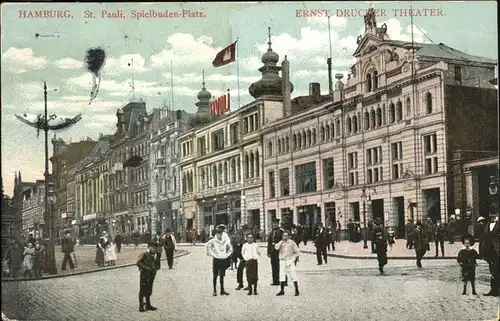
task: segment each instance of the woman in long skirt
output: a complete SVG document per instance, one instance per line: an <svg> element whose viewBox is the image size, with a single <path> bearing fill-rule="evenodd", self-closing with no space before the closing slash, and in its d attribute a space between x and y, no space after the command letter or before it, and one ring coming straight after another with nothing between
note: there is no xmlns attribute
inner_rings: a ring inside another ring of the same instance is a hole
<svg viewBox="0 0 500 321"><path fill-rule="evenodd" d="M104 266L105 257L104 256L104 251L99 242L98 244L97 242L96 247L96 256L95 261L100 267Z"/></svg>
<svg viewBox="0 0 500 321"><path fill-rule="evenodd" d="M108 247L106 248L105 255L105 261L106 261L108 265L115 265L116 263L117 258L115 244L113 243L109 243Z"/></svg>
<svg viewBox="0 0 500 321"><path fill-rule="evenodd" d="M35 250L33 246L33 243L29 242L25 248L23 253L24 257L23 264L24 277L28 277L33 278L33 268L34 262Z"/></svg>

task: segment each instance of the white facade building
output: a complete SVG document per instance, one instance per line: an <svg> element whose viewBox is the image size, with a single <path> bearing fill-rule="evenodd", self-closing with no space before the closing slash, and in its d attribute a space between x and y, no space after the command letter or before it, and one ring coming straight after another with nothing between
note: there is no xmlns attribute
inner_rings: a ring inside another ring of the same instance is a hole
<svg viewBox="0 0 500 321"><path fill-rule="evenodd" d="M319 220L327 226L339 220L344 228L349 220L364 222L362 213L366 212L366 222L381 217L387 226L394 226L400 236L404 235L404 224L410 218L423 219L428 216L437 220L446 220L451 192L448 164L452 150L474 146L487 149L486 140L465 129L466 136L475 135L475 141L468 141L455 125L485 121L471 119L464 110L472 109L475 103L493 111L496 105L488 77L465 79L465 75L488 75L494 71L494 60L471 56L443 45L415 44L415 58L412 60L412 45L388 39L385 25L378 29L374 19L366 23L364 37L358 39L358 48L354 54L357 59L345 86L339 82L334 93L334 101L271 123L263 129L264 159L264 204L267 220L272 217L287 218L289 223L302 224L311 230ZM459 92L465 92L465 88L482 103L469 102L463 97L453 101ZM456 57L450 57L450 53L456 53Z"/></svg>

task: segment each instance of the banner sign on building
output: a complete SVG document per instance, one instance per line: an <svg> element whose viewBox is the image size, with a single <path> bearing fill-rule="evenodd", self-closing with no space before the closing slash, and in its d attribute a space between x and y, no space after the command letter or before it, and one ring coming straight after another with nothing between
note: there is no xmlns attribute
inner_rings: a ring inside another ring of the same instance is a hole
<svg viewBox="0 0 500 321"><path fill-rule="evenodd" d="M229 91L227 94L223 95L216 99L211 102L210 103L210 112L211 116L218 116L223 115L229 112L230 110L230 96Z"/></svg>

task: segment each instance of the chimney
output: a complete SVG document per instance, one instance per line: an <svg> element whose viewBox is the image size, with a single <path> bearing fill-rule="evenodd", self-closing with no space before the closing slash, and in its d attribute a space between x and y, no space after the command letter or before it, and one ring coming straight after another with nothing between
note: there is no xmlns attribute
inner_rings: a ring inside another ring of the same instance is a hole
<svg viewBox="0 0 500 321"><path fill-rule="evenodd" d="M285 57L281 64L282 66L282 83L283 105L283 116L286 117L290 115L291 115L291 92L290 79L289 60L288 62L287 57L285 54Z"/></svg>
<svg viewBox="0 0 500 321"><path fill-rule="evenodd" d="M332 59L330 58L327 59L328 73L328 77L329 91L329 95L331 95L333 99L333 90L332 65Z"/></svg>
<svg viewBox="0 0 500 321"><path fill-rule="evenodd" d="M318 102L320 98L321 94L320 85L320 83L310 83L309 86L309 96L313 98L313 101Z"/></svg>

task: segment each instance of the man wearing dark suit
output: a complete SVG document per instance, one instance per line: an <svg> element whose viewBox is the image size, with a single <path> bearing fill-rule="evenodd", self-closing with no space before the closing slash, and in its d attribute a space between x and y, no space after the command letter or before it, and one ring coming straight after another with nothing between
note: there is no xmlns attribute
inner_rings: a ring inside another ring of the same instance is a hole
<svg viewBox="0 0 500 321"><path fill-rule="evenodd" d="M161 234L161 232L157 232L153 237L153 242L155 243L156 251L156 257L155 255L156 263L159 270L161 267L161 257L163 246L163 239L160 234Z"/></svg>
<svg viewBox="0 0 500 321"><path fill-rule="evenodd" d="M488 296L499 296L500 292L500 249L499 242L500 224L498 220L498 216L492 213L484 225L484 231L480 235L481 241L479 247L479 254L488 264L491 275L490 282L490 291L483 295Z"/></svg>
<svg viewBox="0 0 500 321"><path fill-rule="evenodd" d="M434 239L436 252L435 257L438 257L439 252L438 249L438 245L440 245L441 251L442 256L444 257L444 243L446 236L446 232L447 234L446 228L442 225L440 221L438 221L434 227Z"/></svg>
<svg viewBox="0 0 500 321"><path fill-rule="evenodd" d="M74 243L72 239L71 234L68 230L65 236L62 240L62 252L64 253L64 257L62 262L62 266L61 270L66 270L66 266L69 262L69 266L72 271L75 268L73 260L71 256L71 252L72 254L74 250Z"/></svg>
<svg viewBox="0 0 500 321"><path fill-rule="evenodd" d="M272 271L272 284L270 285L276 286L280 285L279 276L279 251L275 249L275 245L282 240L284 230L279 227L279 219L274 219L272 223L272 229L270 235L269 233L268 241L267 254L270 259Z"/></svg>
<svg viewBox="0 0 500 321"><path fill-rule="evenodd" d="M122 242L123 242L121 234L118 231L116 235L115 234L114 242L116 246L117 252L120 253L121 251Z"/></svg>
<svg viewBox="0 0 500 321"><path fill-rule="evenodd" d="M314 243L316 248L316 253L318 265L322 265L322 256L325 263L326 265L327 263L327 250L326 250L328 242L328 236L327 231L323 228L323 224L318 222L318 226L316 230Z"/></svg>

